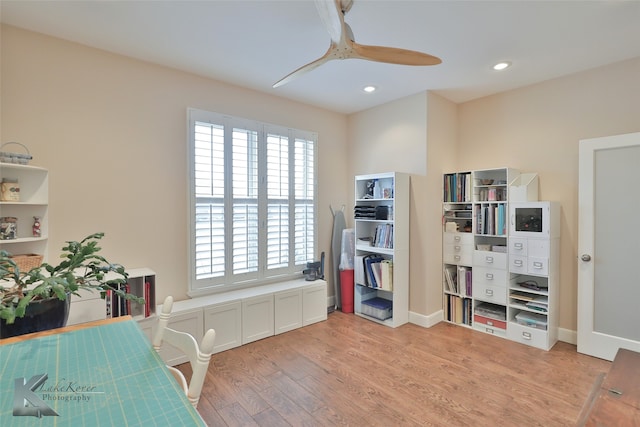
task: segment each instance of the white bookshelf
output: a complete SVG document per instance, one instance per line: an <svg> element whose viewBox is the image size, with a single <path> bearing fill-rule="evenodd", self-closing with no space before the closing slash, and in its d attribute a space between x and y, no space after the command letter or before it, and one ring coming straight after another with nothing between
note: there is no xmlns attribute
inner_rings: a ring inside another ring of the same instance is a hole
<svg viewBox="0 0 640 427"><path fill-rule="evenodd" d="M361 175L355 177L355 237L356 241L354 266L355 270L354 311L357 315L390 327L396 327L408 322L409 290L409 175L397 172ZM374 283L370 279L371 275L363 264L364 257L383 260L385 269L391 266L391 276ZM375 302L387 303L389 308L371 304ZM377 190L372 191L370 185L377 182Z"/></svg>

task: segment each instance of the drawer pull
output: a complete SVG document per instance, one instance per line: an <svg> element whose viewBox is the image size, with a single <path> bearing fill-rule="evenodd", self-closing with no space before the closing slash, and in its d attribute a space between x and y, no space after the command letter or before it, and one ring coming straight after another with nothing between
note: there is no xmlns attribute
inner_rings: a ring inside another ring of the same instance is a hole
<svg viewBox="0 0 640 427"><path fill-rule="evenodd" d="M543 263L541 262L534 262L533 265L534 268L538 269L542 269L543 267Z"/></svg>
<svg viewBox="0 0 640 427"><path fill-rule="evenodd" d="M514 248L518 250L522 250L524 246L523 245L522 243L514 243Z"/></svg>
<svg viewBox="0 0 640 427"><path fill-rule="evenodd" d="M492 326L494 325L492 321L487 321L487 325Z"/></svg>
<svg viewBox="0 0 640 427"><path fill-rule="evenodd" d="M494 260L493 257L489 256L488 255L485 259L486 263L489 264L493 263Z"/></svg>
<svg viewBox="0 0 640 427"><path fill-rule="evenodd" d="M454 255L454 259L457 261L459 261L461 258L461 256L459 255Z"/></svg>
<svg viewBox="0 0 640 427"><path fill-rule="evenodd" d="M487 333L489 333L494 334L494 330L491 328L487 328L485 329Z"/></svg>
<svg viewBox="0 0 640 427"><path fill-rule="evenodd" d="M486 273L485 276L487 280L492 280L494 279L494 275L491 273Z"/></svg>
<svg viewBox="0 0 640 427"><path fill-rule="evenodd" d="M527 340L531 340L531 334L528 332L522 332L522 337Z"/></svg>
<svg viewBox="0 0 640 427"><path fill-rule="evenodd" d="M523 261L521 260L514 260L514 265L517 267L522 267L523 265Z"/></svg>
<svg viewBox="0 0 640 427"><path fill-rule="evenodd" d="M486 289L485 291L485 295L489 296L493 296L493 290L489 289Z"/></svg>
<svg viewBox="0 0 640 427"><path fill-rule="evenodd" d="M461 237L459 236L455 236L454 239L454 241L459 242L461 241Z"/></svg>
<svg viewBox="0 0 640 427"><path fill-rule="evenodd" d="M457 252L460 252L461 248L460 246L454 246L454 250Z"/></svg>

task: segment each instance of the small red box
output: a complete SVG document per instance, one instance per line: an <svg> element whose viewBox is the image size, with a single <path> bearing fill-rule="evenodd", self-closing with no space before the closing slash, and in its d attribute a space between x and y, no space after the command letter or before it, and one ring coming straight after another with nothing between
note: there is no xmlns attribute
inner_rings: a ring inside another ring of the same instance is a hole
<svg viewBox="0 0 640 427"><path fill-rule="evenodd" d="M474 317L474 322L475 322L496 328L506 330L506 322L501 320L498 320L487 317L482 316L475 314Z"/></svg>

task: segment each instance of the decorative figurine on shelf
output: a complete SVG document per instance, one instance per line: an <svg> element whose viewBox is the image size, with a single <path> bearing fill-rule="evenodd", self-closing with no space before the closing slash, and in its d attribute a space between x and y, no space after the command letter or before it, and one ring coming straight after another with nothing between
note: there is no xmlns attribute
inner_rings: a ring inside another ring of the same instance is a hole
<svg viewBox="0 0 640 427"><path fill-rule="evenodd" d="M17 238L17 217L2 217L0 220L0 240L12 240Z"/></svg>
<svg viewBox="0 0 640 427"><path fill-rule="evenodd" d="M41 228L40 217L34 216L34 221L32 231L33 229L33 237L41 237Z"/></svg>

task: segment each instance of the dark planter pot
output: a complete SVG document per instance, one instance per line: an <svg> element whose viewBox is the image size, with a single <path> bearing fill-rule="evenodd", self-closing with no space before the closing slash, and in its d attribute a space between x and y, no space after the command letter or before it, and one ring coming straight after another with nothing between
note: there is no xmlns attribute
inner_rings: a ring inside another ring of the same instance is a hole
<svg viewBox="0 0 640 427"><path fill-rule="evenodd" d="M66 325L69 313L70 303L69 295L64 301L57 298L52 298L44 300L32 301L27 307L25 316L21 318L16 318L14 324L6 324L5 319L0 319L0 338L7 338L62 327Z"/></svg>

